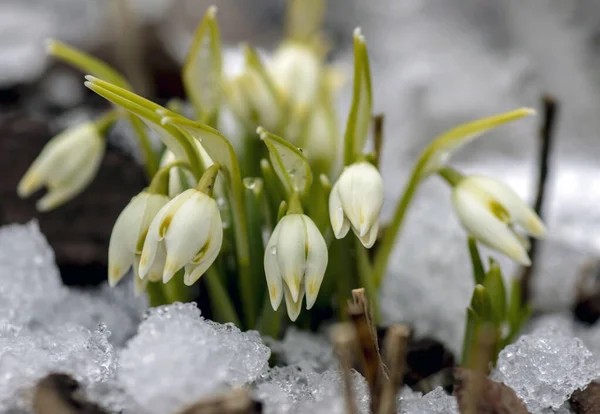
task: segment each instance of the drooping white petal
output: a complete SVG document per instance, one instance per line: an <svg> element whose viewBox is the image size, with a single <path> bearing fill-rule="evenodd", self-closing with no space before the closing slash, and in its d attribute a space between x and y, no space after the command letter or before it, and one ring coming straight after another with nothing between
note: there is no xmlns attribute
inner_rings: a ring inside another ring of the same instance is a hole
<svg viewBox="0 0 600 414"><path fill-rule="evenodd" d="M357 232L353 230L365 248L371 248L374 244L377 239L378 232L379 226L379 220L376 220L369 230L368 233L361 237Z"/></svg>
<svg viewBox="0 0 600 414"><path fill-rule="evenodd" d="M281 225L281 221L275 228L265 249L264 260L264 267L271 304L274 310L277 310L282 300L283 296L282 278L277 257L277 241L280 233Z"/></svg>
<svg viewBox="0 0 600 414"><path fill-rule="evenodd" d="M142 192L134 197L122 211L114 224L109 243L108 264L108 280L111 287L116 285L127 272L133 263L136 250L137 241L141 226L143 216L149 196L147 192Z"/></svg>
<svg viewBox="0 0 600 414"><path fill-rule="evenodd" d="M300 284L303 278L305 270L307 246L306 245L306 231L301 214L289 214L282 218L278 226L281 226L280 233L277 242L277 258L282 277L284 281L287 285L294 301L298 299Z"/></svg>
<svg viewBox="0 0 600 414"><path fill-rule="evenodd" d="M85 149L86 153L75 156L72 154L64 159L62 166L55 164L49 172L46 179L48 188L48 193L37 202L36 206L39 211L48 211L72 199L87 187L97 174L104 154L105 142L103 138L99 138L89 142ZM78 153L75 147L71 152Z"/></svg>
<svg viewBox="0 0 600 414"><path fill-rule="evenodd" d="M195 257L207 243L209 237L212 220L216 219L215 214L218 215L218 209L214 200L207 195L194 189L195 193L179 207L173 218L165 236L167 255L163 276L164 283L171 279L174 274L186 264L192 261Z"/></svg>
<svg viewBox="0 0 600 414"><path fill-rule="evenodd" d="M299 43L291 42L279 48L270 62L269 67L269 71L277 88L290 100L294 107L297 114L302 115L316 96L320 81L320 62L318 57L315 52L308 47Z"/></svg>
<svg viewBox="0 0 600 414"><path fill-rule="evenodd" d="M150 193L147 198L145 207L141 216L141 222L137 236L136 251L141 254L144 242L150 226L153 220L161 209L169 202L169 198L162 194L158 194Z"/></svg>
<svg viewBox="0 0 600 414"><path fill-rule="evenodd" d="M206 271L216 259L220 251L222 243L223 234L221 216L213 211L211 215L213 218L211 224L211 229L207 243L203 248L203 254L198 264L194 264L194 268L188 272L188 266L186 266L186 270L184 278L184 283L189 286L195 283Z"/></svg>
<svg viewBox="0 0 600 414"><path fill-rule="evenodd" d="M328 252L326 242L314 222L307 215L302 215L303 220L306 228L308 252L306 260L306 265L304 281L306 292L306 305L307 309L311 309L315 302L328 264Z"/></svg>
<svg viewBox="0 0 600 414"><path fill-rule="evenodd" d="M155 256L153 262L144 278L152 282L158 282L162 281L163 271L165 266L166 258L166 250L164 242L159 242L157 248Z"/></svg>
<svg viewBox="0 0 600 414"><path fill-rule="evenodd" d="M305 294L305 290L304 286L299 286L299 297L294 301L293 296L287 286L284 282L283 286L287 312L289 317L291 321L296 321L300 313L303 299Z"/></svg>
<svg viewBox="0 0 600 414"><path fill-rule="evenodd" d="M96 128L93 123L85 123L67 130L56 136L49 141L35 160L19 183L17 190L20 197L26 197L47 183L54 170L63 170L69 162L76 162L79 157L85 157L88 152L89 141L94 147L94 140L103 141ZM68 169L70 173L73 169Z"/></svg>
<svg viewBox="0 0 600 414"><path fill-rule="evenodd" d="M483 188L503 205L507 210L511 217L511 221L520 226L529 234L537 238L544 238L547 232L546 228L540 217L536 214L534 210L527 205L512 188L497 180L488 177L480 176L470 176L467 179Z"/></svg>
<svg viewBox="0 0 600 414"><path fill-rule="evenodd" d="M139 273L142 278L145 277L153 263L159 243L163 238L170 225L175 213L178 209L187 199L193 195L195 190L190 189L184 192L163 206L158 212L152 221L149 227L144 243L142 251L139 269Z"/></svg>
<svg viewBox="0 0 600 414"><path fill-rule="evenodd" d="M338 191L338 183L336 182L333 187L330 194L329 201L329 212L330 220L334 234L337 239L341 239L345 237L348 232L350 228L350 223L345 217L340 198Z"/></svg>
<svg viewBox="0 0 600 414"><path fill-rule="evenodd" d="M353 226L358 232L359 237L364 237L378 217L382 207L383 201L383 182L380 173L374 166L367 162L358 162L347 167L342 173L338 181L338 190L343 210Z"/></svg>
<svg viewBox="0 0 600 414"><path fill-rule="evenodd" d="M502 253L523 265L529 265L530 261L526 251L521 243L511 230L507 224L503 222L494 215L490 209L491 202L498 202L488 194L480 191L474 192L467 186L463 186L460 182L454 189L452 196L452 200L459 219L464 228L474 237L479 241L488 246Z"/></svg>

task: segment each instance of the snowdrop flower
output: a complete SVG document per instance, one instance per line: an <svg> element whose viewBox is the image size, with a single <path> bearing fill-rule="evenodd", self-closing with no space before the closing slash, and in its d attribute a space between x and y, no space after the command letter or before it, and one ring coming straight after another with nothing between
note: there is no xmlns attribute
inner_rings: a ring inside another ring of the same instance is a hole
<svg viewBox="0 0 600 414"><path fill-rule="evenodd" d="M383 181L378 169L371 164L363 161L355 163L345 168L332 189L329 200L329 211L331 224L336 238L340 239L345 237L351 227L354 232L364 246L368 248L372 247L376 240L379 226L379 215L383 202Z"/></svg>
<svg viewBox="0 0 600 414"><path fill-rule="evenodd" d="M298 42L289 41L285 43L277 50L269 64L268 69L275 85L284 98L291 103L295 114L302 115L306 113L316 97L320 82L321 68L321 62L319 57L315 51L308 45Z"/></svg>
<svg viewBox="0 0 600 414"><path fill-rule="evenodd" d="M217 164L209 168L196 188L184 191L161 208L151 223L143 247L139 267L139 277L144 278L150 271L154 263L160 255L160 249L164 247L166 254L164 269L162 275L163 283L167 283L175 274L179 270L185 267L184 283L188 285L195 283L205 272L215 260L221 248L223 233L221 217L216 201L210 196L218 168ZM205 180L208 175L210 179Z"/></svg>
<svg viewBox="0 0 600 414"><path fill-rule="evenodd" d="M166 195L155 193L145 190L133 198L120 214L116 221L111 234L108 260L109 274L108 278L110 286L115 286L123 277L132 265L137 269L143 245L152 220L160 210L170 200ZM153 267L149 272L148 279L152 281L160 280L162 276L162 267ZM164 252L161 259L164 266ZM161 260L155 260L158 266Z"/></svg>
<svg viewBox="0 0 600 414"><path fill-rule="evenodd" d="M491 178L480 176L470 176L460 180L453 188L452 199L455 210L462 225L472 236L482 243L502 253L523 265L530 265L526 243L522 237L514 231L513 225L518 225L528 234L537 238L543 238L546 233L546 229L540 218L512 189L501 182Z"/></svg>
<svg viewBox="0 0 600 414"><path fill-rule="evenodd" d="M298 317L304 296L306 293L306 308L310 309L315 303L324 275L328 261L328 253L325 241L314 222L305 214L287 213L276 226L266 247L264 259L265 272L272 306L276 311L284 295L289 318L294 322Z"/></svg>
<svg viewBox="0 0 600 414"><path fill-rule="evenodd" d="M70 200L80 193L90 183L97 173L105 150L105 140L101 133L97 123L88 122L67 130L51 139L46 145L18 184L17 192L20 197L26 198L45 185L49 191L37 202L37 210L42 211L49 211Z"/></svg>

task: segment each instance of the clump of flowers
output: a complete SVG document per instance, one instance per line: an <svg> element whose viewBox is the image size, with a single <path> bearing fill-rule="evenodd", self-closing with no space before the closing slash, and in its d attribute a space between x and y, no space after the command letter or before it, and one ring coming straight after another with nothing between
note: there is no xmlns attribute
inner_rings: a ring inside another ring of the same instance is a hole
<svg viewBox="0 0 600 414"><path fill-rule="evenodd" d="M233 77L225 76L215 7L209 9L198 27L182 73L191 107L161 106L135 93L127 80L107 64L63 44L50 41L49 54L69 62L87 74L85 85L114 105L101 120L78 126L50 140L19 185L19 194L26 197L45 183L50 191L37 205L43 212L71 200L93 179L104 151L104 133L117 118L130 121L142 151L149 186L129 202L115 223L109 247L109 283L115 286L132 268L139 294L146 291L154 304L190 299L190 290L201 281L208 289L215 318L276 336L280 325L280 304L284 300L289 319L310 322L310 313L301 313L302 307L343 309L352 288L365 287L377 319L377 296L408 207L423 180L438 174L450 184L456 214L473 241L482 243L526 266L529 262L527 245L515 226L538 238L546 234L542 221L513 191L495 179L464 175L447 165L454 150L496 127L534 113L526 107L464 124L437 137L421 153L382 238L379 234L384 183L378 168L381 144L370 153L365 151L372 127L371 73L366 41L359 28L353 32L354 57L353 96L343 135L339 130L334 101L340 82L339 71L326 64L326 43L320 29L324 6L321 1L290 0L287 34L280 46L270 56L262 57L250 45L243 45L244 65L242 72ZM152 131L164 145L162 154L154 153L147 137ZM232 116L237 136L226 136L221 132Z"/></svg>

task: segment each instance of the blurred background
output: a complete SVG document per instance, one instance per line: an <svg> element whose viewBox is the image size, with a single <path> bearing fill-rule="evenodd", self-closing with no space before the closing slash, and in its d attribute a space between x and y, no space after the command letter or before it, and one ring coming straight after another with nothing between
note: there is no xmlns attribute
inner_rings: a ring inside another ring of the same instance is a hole
<svg viewBox="0 0 600 414"><path fill-rule="evenodd" d="M523 106L539 107L542 94L552 94L559 104L559 116L550 163L549 187L544 209L551 236L543 245L535 283L534 300L538 309L559 309L574 306L577 275L582 264L596 257L600 241L600 2L589 0L329 0L325 27L333 48L329 58L348 74L348 84L340 99L340 122L345 121L350 94L353 28L360 26L368 42L373 79L375 112L385 114L385 148L382 167L386 188L384 218L389 218L417 153L436 135L462 122ZM109 105L83 87L83 74L45 57L44 39L55 38L92 53L119 68L142 94L163 103L167 98L184 95L179 72L195 27L210 4L216 4L228 61L235 62L238 42L248 41L269 51L282 36L286 1L282 0L0 0L0 223L25 222L36 217L54 249L64 278L70 284L90 284L105 280L108 241L114 221L129 199L145 186L142 170L129 160L137 156L124 128L114 127L100 173L91 186L75 200L50 213L39 214L34 210L35 199L19 200L14 192L18 181L48 139L65 128L100 113ZM383 297L385 316L391 319L423 320L420 330L459 344L462 332L453 321L461 321L472 288L463 233L452 213L448 191L437 179L424 185L399 243ZM519 193L531 201L536 187L539 118L531 117L493 132L460 152L453 161L464 171L491 175L510 183ZM506 273L515 270L506 262Z"/></svg>

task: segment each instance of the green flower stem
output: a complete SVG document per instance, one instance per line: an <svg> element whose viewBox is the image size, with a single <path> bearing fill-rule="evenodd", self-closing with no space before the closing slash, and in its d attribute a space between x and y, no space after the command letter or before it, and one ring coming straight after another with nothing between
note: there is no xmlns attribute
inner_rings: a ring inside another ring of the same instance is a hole
<svg viewBox="0 0 600 414"><path fill-rule="evenodd" d="M163 284L160 282L148 282L146 288L146 292L148 296L150 304L153 307L164 305L169 303L165 295L163 288Z"/></svg>
<svg viewBox="0 0 600 414"><path fill-rule="evenodd" d="M421 181L421 171L425 164L422 159L413 170L404 190L402 197L399 202L394 213L393 219L377 249L377 253L374 262L373 281L377 290L380 287L384 276L393 247L404 220L407 211Z"/></svg>
<svg viewBox="0 0 600 414"><path fill-rule="evenodd" d="M278 221L278 213L281 202L285 198L285 193L280 181L276 176L274 171L270 163L267 159L261 159L260 164L261 174L264 181L266 197L269 205L271 220L271 226L274 227Z"/></svg>
<svg viewBox="0 0 600 414"><path fill-rule="evenodd" d="M170 169L180 167L185 168L191 171L191 168L188 163L181 161L177 161L170 163L158 170L153 177L148 187L148 192L156 194L168 195L169 177Z"/></svg>
<svg viewBox="0 0 600 414"><path fill-rule="evenodd" d="M112 110L105 113L98 119L94 122L98 131L103 136L111 126L119 119L120 115L117 111Z"/></svg>
<svg viewBox="0 0 600 414"><path fill-rule="evenodd" d="M438 174L447 181L448 184L452 187L456 186L460 181L464 179L464 175L458 171L450 167L446 166L438 170Z"/></svg>
<svg viewBox="0 0 600 414"><path fill-rule="evenodd" d="M338 319L344 320L348 319L347 307L348 301L351 297L352 288L359 287L355 285L355 268L350 260L348 260L348 255L351 250L350 237L333 240L330 249L330 258L325 277L335 281L336 299L338 306Z"/></svg>
<svg viewBox="0 0 600 414"><path fill-rule="evenodd" d="M222 323L229 322L234 323L237 327L241 328L243 327L237 314L234 306L224 286L217 269L213 264L207 271L203 278L205 279L210 295L211 305L215 319Z"/></svg>
<svg viewBox="0 0 600 414"><path fill-rule="evenodd" d="M358 238L351 236L354 240L354 244L357 263L358 279L361 285L365 288L373 314L374 324L378 324L381 320L380 310L378 296L378 291L375 287L372 277L373 273L369 259L367 250L361 243Z"/></svg>
<svg viewBox="0 0 600 414"><path fill-rule="evenodd" d="M263 211L264 201L264 184L262 180L258 178L244 178L243 182L245 190L245 203L247 215L249 249L251 257L256 259L251 261L252 290L249 294L260 299L267 294L266 277L264 272L263 261L258 259L264 256L264 248L262 234L265 215ZM247 315L249 327L255 327L258 309L252 308L251 313Z"/></svg>
<svg viewBox="0 0 600 414"><path fill-rule="evenodd" d="M288 206L286 215L287 214L304 214L304 213L300 199L300 198L297 192L293 192L290 197L288 201Z"/></svg>
<svg viewBox="0 0 600 414"><path fill-rule="evenodd" d="M143 155L145 172L147 177L150 179L154 174L158 168L159 164L158 158L154 152L149 137L142 121L136 116L132 114L128 114L127 117L135 133Z"/></svg>
<svg viewBox="0 0 600 414"><path fill-rule="evenodd" d="M193 298L193 288L188 286L184 284L184 273L183 269L178 271L174 277L167 283L162 286L165 297L168 303L181 302L183 303L188 302Z"/></svg>
<svg viewBox="0 0 600 414"><path fill-rule="evenodd" d="M472 263L474 280L475 284L483 284L485 276L485 272L484 268L477 245L476 240L472 236L468 236L468 248L470 255Z"/></svg>
<svg viewBox="0 0 600 414"><path fill-rule="evenodd" d="M256 329L264 336L268 336L272 338L278 338L281 332L283 315L284 314L282 305L276 312L272 307L269 296L264 294L263 307L257 322Z"/></svg>
<svg viewBox="0 0 600 414"><path fill-rule="evenodd" d="M215 163L209 167L204 173L198 183L196 187L197 190L203 192L211 197L212 197L214 189L216 177L221 167L218 163Z"/></svg>
<svg viewBox="0 0 600 414"><path fill-rule="evenodd" d="M133 90L132 86L120 73L110 66L98 59L58 41L50 40L47 45L47 53L72 65L85 73L91 74L114 84L124 89ZM148 179L152 178L157 169L159 164L158 159L152 148L149 138L141 121L129 113L127 117L131 124L143 153L145 171Z"/></svg>

